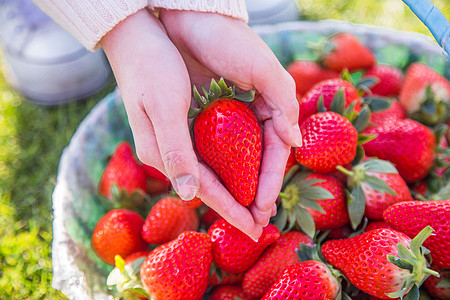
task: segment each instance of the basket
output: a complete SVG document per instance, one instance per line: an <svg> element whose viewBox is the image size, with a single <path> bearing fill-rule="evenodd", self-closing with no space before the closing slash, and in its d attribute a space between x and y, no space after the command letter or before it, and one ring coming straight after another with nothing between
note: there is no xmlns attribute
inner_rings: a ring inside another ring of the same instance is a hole
<svg viewBox="0 0 450 300"><path fill-rule="evenodd" d="M97 220L107 211L97 195L97 184L109 156L120 141L125 140L132 141L132 136L119 92L115 91L99 102L82 122L61 157L53 200L54 219L53 226L54 235L52 249L53 271L53 287L61 291L70 299L113 299L106 288L106 277L112 267L105 264L95 255L90 245L90 237ZM275 25L254 27L254 29L272 49L284 66L295 59L313 59L315 54L308 49L307 43L336 32L344 31L356 34L362 42L374 51L380 63L385 63L404 69L411 63L417 61L424 62L450 79L450 63L444 59L441 48L429 38L420 34L391 30L384 28L327 20L328 21L310 22L300 21Z"/></svg>

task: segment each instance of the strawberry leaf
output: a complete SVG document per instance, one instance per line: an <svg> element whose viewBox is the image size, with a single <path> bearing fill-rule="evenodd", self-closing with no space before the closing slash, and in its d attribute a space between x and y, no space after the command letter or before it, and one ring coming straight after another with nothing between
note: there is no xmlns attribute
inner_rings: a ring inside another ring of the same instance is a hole
<svg viewBox="0 0 450 300"><path fill-rule="evenodd" d="M370 118L371 113L370 108L366 105L363 106L363 107L355 119L354 119L352 123L359 134L360 131L361 132L368 126Z"/></svg>
<svg viewBox="0 0 450 300"><path fill-rule="evenodd" d="M365 209L365 196L360 184L356 184L351 193L347 192L347 196L348 211L351 224L354 231L361 222L364 215Z"/></svg>
<svg viewBox="0 0 450 300"><path fill-rule="evenodd" d="M413 265L407 261L394 256L395 255L387 255L387 260L398 267L402 269L405 269L410 271L410 273L412 273L414 269Z"/></svg>
<svg viewBox="0 0 450 300"><path fill-rule="evenodd" d="M419 287L415 284L414 284L407 294L402 298L405 300L419 300L420 296Z"/></svg>
<svg viewBox="0 0 450 300"><path fill-rule="evenodd" d="M363 148L361 144L358 144L356 150L356 154L354 159L351 163L352 166L356 165L364 158L365 154L364 148Z"/></svg>
<svg viewBox="0 0 450 300"><path fill-rule="evenodd" d="M374 176L366 175L361 181L367 184L375 190L377 191L386 193L391 195L396 196L397 194L393 189L389 187L387 183L383 180Z"/></svg>
<svg viewBox="0 0 450 300"><path fill-rule="evenodd" d="M380 81L378 77L372 76L368 76L363 78L355 85L355 89L370 93L371 91L370 89Z"/></svg>
<svg viewBox="0 0 450 300"><path fill-rule="evenodd" d="M361 134L362 133L358 134L358 145L361 145L370 141L376 138L378 136L376 135L371 135Z"/></svg>
<svg viewBox="0 0 450 300"><path fill-rule="evenodd" d="M299 204L300 206L312 209L320 212L324 214L325 214L325 212L322 207L321 207L319 203L318 203L314 200L304 199L303 198Z"/></svg>
<svg viewBox="0 0 450 300"><path fill-rule="evenodd" d="M384 111L390 108L392 104L392 100L388 99L389 98L377 97L364 97L363 99L366 104L368 105L372 112Z"/></svg>
<svg viewBox="0 0 450 300"><path fill-rule="evenodd" d="M417 258L418 257L422 254L421 253L420 249L425 240L431 235L434 230L432 227L428 226L427 226L423 229L412 239L411 244L411 250Z"/></svg>
<svg viewBox="0 0 450 300"><path fill-rule="evenodd" d="M398 172L394 165L390 162L385 160L375 159L369 159L360 164L368 171L372 171L376 172L387 173L398 174Z"/></svg>
<svg viewBox="0 0 450 300"><path fill-rule="evenodd" d="M450 288L450 276L448 276L443 278L437 283L436 287L441 288Z"/></svg>
<svg viewBox="0 0 450 300"><path fill-rule="evenodd" d="M279 229L280 233L286 226L288 218L288 213L286 209L281 205L279 205L277 214L274 218L274 222L272 223Z"/></svg>
<svg viewBox="0 0 450 300"><path fill-rule="evenodd" d="M316 230L314 221L312 217L307 210L299 206L295 206L295 213L297 217L297 223L303 232L309 236L309 237L313 238L315 234L315 230Z"/></svg>
<svg viewBox="0 0 450 300"><path fill-rule="evenodd" d="M236 94L234 98L241 101L246 102L252 102L254 99L255 94L255 90L250 90L250 91L243 92L245 93Z"/></svg>
<svg viewBox="0 0 450 300"><path fill-rule="evenodd" d="M338 90L335 94L332 100L330 107L330 111L335 112L341 115L345 114L344 113L345 105L345 97L344 88L342 87L338 89Z"/></svg>
<svg viewBox="0 0 450 300"><path fill-rule="evenodd" d="M326 112L327 110L324 105L324 99L323 95L320 95L317 103L317 112Z"/></svg>

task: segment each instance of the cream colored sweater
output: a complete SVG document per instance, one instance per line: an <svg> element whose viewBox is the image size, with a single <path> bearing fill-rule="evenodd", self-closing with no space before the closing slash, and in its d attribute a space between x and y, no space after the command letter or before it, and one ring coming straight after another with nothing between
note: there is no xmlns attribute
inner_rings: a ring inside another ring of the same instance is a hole
<svg viewBox="0 0 450 300"><path fill-rule="evenodd" d="M99 40L116 25L129 16L146 7L153 9L160 8L182 10L187 10L218 13L240 19L246 22L248 21L248 17L245 4L245 0L33 0L39 7L70 33L76 38L89 50L95 50L99 48Z"/></svg>

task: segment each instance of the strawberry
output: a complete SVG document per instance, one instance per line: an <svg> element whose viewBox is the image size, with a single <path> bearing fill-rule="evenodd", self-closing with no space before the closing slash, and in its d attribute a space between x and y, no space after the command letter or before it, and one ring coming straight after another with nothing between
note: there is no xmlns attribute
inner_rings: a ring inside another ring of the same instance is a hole
<svg viewBox="0 0 450 300"><path fill-rule="evenodd" d="M322 65L329 69L339 72L343 71L345 68L351 71L359 69L367 69L372 67L375 63L376 59L373 53L357 39L357 37L350 33L338 33L328 38L324 47L325 50L320 57L320 61Z"/></svg>
<svg viewBox="0 0 450 300"><path fill-rule="evenodd" d="M291 148L290 154L289 156L286 164L284 176L286 176L291 169L295 166L297 165L297 163L295 159L295 153L293 148Z"/></svg>
<svg viewBox="0 0 450 300"><path fill-rule="evenodd" d="M446 300L450 299L450 288L447 282L447 286L440 287L444 280L448 281L450 278L450 270L446 270L439 267L435 265L431 265L430 268L440 273L440 278L435 277L431 275L423 284L423 285L433 298L433 299Z"/></svg>
<svg viewBox="0 0 450 300"><path fill-rule="evenodd" d="M252 297L245 294L241 285L237 284L233 285L222 285L214 289L209 299L210 300L234 300L238 299L245 300L249 300L258 299Z"/></svg>
<svg viewBox="0 0 450 300"><path fill-rule="evenodd" d="M414 63L409 66L405 76L405 81L399 97L401 103L405 108L408 113L422 122L428 124L436 124L447 119L449 114L447 106L450 98L450 82L443 76L426 65L421 63Z"/></svg>
<svg viewBox="0 0 450 300"><path fill-rule="evenodd" d="M427 278L430 274L437 275L437 273L427 268L427 262L424 256L421 244L433 231L430 227L426 227L417 237L412 240L403 233L390 229L376 229L348 239L326 241L322 247L322 253L326 260L343 273L351 283L364 292L382 299L401 297L413 289L413 293L418 293L418 289L423 280Z"/></svg>
<svg viewBox="0 0 450 300"><path fill-rule="evenodd" d="M149 243L156 244L162 244L170 241L176 238L181 233L185 231L196 231L199 226L199 218L195 209L180 206L176 204L177 198L167 197L158 201L153 207L149 213L142 228L142 238Z"/></svg>
<svg viewBox="0 0 450 300"><path fill-rule="evenodd" d="M368 70L362 78L370 77L374 77L378 79L378 83L370 88L373 95L382 96L395 96L399 95L401 89L404 81L404 77L402 71L394 66L380 64L374 66Z"/></svg>
<svg viewBox="0 0 450 300"><path fill-rule="evenodd" d="M415 235L424 227L428 225L434 229L436 233L424 242L424 246L430 250L433 259L433 263L442 268L450 268L450 199L438 201L411 201L398 203L388 208L383 214L384 220L393 228L402 232L411 237Z"/></svg>
<svg viewBox="0 0 450 300"><path fill-rule="evenodd" d="M356 153L358 138L358 132L350 122L343 116L333 112L322 112L311 116L300 126L303 140L303 146L295 149L295 158L300 164L318 172L330 172L335 170L336 166L341 165L346 165L354 160Z"/></svg>
<svg viewBox="0 0 450 300"><path fill-rule="evenodd" d="M154 195L169 191L171 186L171 184L168 178L158 170L155 168L145 164L141 164L144 170L147 177L147 193L151 195Z"/></svg>
<svg viewBox="0 0 450 300"><path fill-rule="evenodd" d="M172 201L177 205L182 207L195 209L196 208L200 207L203 203L200 198L196 197L195 197L191 200L183 200L178 197L171 197Z"/></svg>
<svg viewBox="0 0 450 300"><path fill-rule="evenodd" d="M325 80L339 77L339 73L331 70L326 69L321 66L313 61L302 60L298 60L291 63L287 66L287 70L294 80L296 85L297 92L300 96L305 94L309 89L317 83Z"/></svg>
<svg viewBox="0 0 450 300"><path fill-rule="evenodd" d="M330 110L331 104L339 95L338 91L343 89L345 108L349 107L352 103L354 106L354 110L358 112L361 110L360 99L358 92L354 86L349 82L339 78L336 79L333 79L322 81L313 86L299 102L299 123L300 125L310 116L318 112L318 102L320 98L323 98L323 105L326 110Z"/></svg>
<svg viewBox="0 0 450 300"><path fill-rule="evenodd" d="M293 178L280 194L281 202L277 216L275 218L275 224L281 229L285 229L287 222L290 226L284 231L289 231L296 223L308 236L313 237L316 230L324 230L336 228L348 223L349 219L346 206L346 201L343 184L336 179L325 174L317 173L308 174L300 173Z"/></svg>
<svg viewBox="0 0 450 300"><path fill-rule="evenodd" d="M285 269L289 266L300 262L295 250L301 243L312 246L313 242L311 238L301 232L291 231L281 235L278 240L267 248L258 260L250 269L246 271L242 284L245 293L259 299L266 294L266 293Z"/></svg>
<svg viewBox="0 0 450 300"><path fill-rule="evenodd" d="M168 243L161 245L153 250L142 264L140 271L141 278L145 288L151 297L151 299L178 300L196 300L202 297L207 287L210 267L212 262L211 243L209 236L204 233L188 231L181 234L174 240Z"/></svg>
<svg viewBox="0 0 450 300"><path fill-rule="evenodd" d="M279 238L280 234L279 230L274 225L270 224L263 228L263 232L257 243L241 231L223 219L220 219L209 228L208 233L210 235L212 243L212 251L214 263L222 270L229 273L236 274L246 271L256 262L265 249Z"/></svg>
<svg viewBox="0 0 450 300"><path fill-rule="evenodd" d="M313 261L311 260L292 265L285 269L281 275L261 300L284 300L288 299L292 300L313 299L323 299L332 300L337 299L340 291L340 285L338 281L327 266L323 262Z"/></svg>
<svg viewBox="0 0 450 300"><path fill-rule="evenodd" d="M100 218L95 227L91 239L91 244L93 249L98 256L100 258L109 265L114 265L115 260L114 259L115 255L126 257L136 252L144 251L148 251L148 245L142 238L140 234L144 221L140 215L132 211L124 209L115 209L110 211Z"/></svg>
<svg viewBox="0 0 450 300"><path fill-rule="evenodd" d="M367 232L371 230L387 228L392 228L387 222L381 221L373 221L368 224L364 231Z"/></svg>
<svg viewBox="0 0 450 300"><path fill-rule="evenodd" d="M142 166L135 157L130 144L124 141L118 144L113 153L103 173L99 182L99 193L112 201L113 197L112 190L114 184L117 186L120 192L129 195L133 194L135 192L142 192L146 191L147 185L145 172Z"/></svg>
<svg viewBox="0 0 450 300"><path fill-rule="evenodd" d="M236 200L244 206L248 206L254 200L257 186L261 159L261 128L253 112L242 102L233 98L239 97L234 94L234 88L228 88L222 78L218 83L212 80L210 90L203 98L194 87L194 97L202 108L190 114L197 114L194 122L193 129L196 149L201 158L213 169Z"/></svg>
<svg viewBox="0 0 450 300"><path fill-rule="evenodd" d="M241 283L244 277L244 273L235 274L231 274L224 272L221 270L217 268L212 268L213 272L210 272L210 276L208 284L209 286L226 285L232 285L236 284ZM219 271L221 274L221 276L218 275Z"/></svg>
<svg viewBox="0 0 450 300"><path fill-rule="evenodd" d="M403 120L407 117L406 112L402 105L396 100L390 100L390 105L388 109L377 111L371 113L369 127L381 126L389 123L393 123L399 120Z"/></svg>
<svg viewBox="0 0 450 300"><path fill-rule="evenodd" d="M423 125L411 119L405 119L393 123L389 123L384 125L365 129L363 133L369 135L377 135L374 139L369 141L363 145L366 155L389 161L394 164L402 178L408 183L412 183L420 180L427 176L433 164L435 156L434 150L436 142L435 137L430 129Z"/></svg>

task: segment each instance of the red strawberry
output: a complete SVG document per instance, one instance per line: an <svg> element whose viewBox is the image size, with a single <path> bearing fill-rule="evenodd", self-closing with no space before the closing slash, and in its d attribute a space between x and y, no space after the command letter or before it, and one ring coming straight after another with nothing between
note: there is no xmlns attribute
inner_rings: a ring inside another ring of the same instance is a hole
<svg viewBox="0 0 450 300"><path fill-rule="evenodd" d="M448 112L446 107L450 98L450 82L443 76L426 65L421 63L412 63L409 67L406 73L404 84L399 97L401 103L409 114L413 114L422 122L433 124L438 123L448 118Z"/></svg>
<svg viewBox="0 0 450 300"><path fill-rule="evenodd" d="M365 129L363 133L369 135L376 135L376 138L362 145L365 151L366 155L389 161L393 163L402 177L408 184L423 179L429 172L433 164L435 156L434 150L436 141L433 132L425 126L417 122L410 119L404 119L394 123L390 123L380 126Z"/></svg>
<svg viewBox="0 0 450 300"><path fill-rule="evenodd" d="M385 110L377 111L371 113L369 126L373 127L376 126L381 126L389 123L393 123L399 120L402 120L406 118L406 112L402 105L396 100L391 100L390 102L391 104L389 108Z"/></svg>
<svg viewBox="0 0 450 300"><path fill-rule="evenodd" d="M380 81L370 88L373 95L382 96L397 96L400 92L404 81L404 77L402 71L394 66L380 64L374 66L365 73L364 77L375 77Z"/></svg>
<svg viewBox="0 0 450 300"><path fill-rule="evenodd" d="M300 125L310 116L318 112L318 101L322 95L324 107L328 110L330 110L331 104L338 90L343 89L344 93L344 97L345 109L351 104L354 103L354 110L358 112L361 110L360 100L357 89L349 82L338 78L323 81L318 83L311 88L303 98L299 101L299 123Z"/></svg>
<svg viewBox="0 0 450 300"><path fill-rule="evenodd" d="M301 95L305 94L312 86L321 81L334 78L339 78L339 73L331 70L325 69L315 62L313 61L301 60L297 60L288 65L287 70L294 80L296 84L297 93Z"/></svg>
<svg viewBox="0 0 450 300"><path fill-rule="evenodd" d="M299 263L286 268L282 274L262 299L263 300L286 300L321 299L332 300L336 299L340 291L340 285L338 281L324 263L310 260Z"/></svg>
<svg viewBox="0 0 450 300"><path fill-rule="evenodd" d="M154 195L169 191L171 186L171 184L168 178L158 170L155 168L145 164L141 164L146 174L147 178L147 193L151 195Z"/></svg>
<svg viewBox="0 0 450 300"><path fill-rule="evenodd" d="M259 259L245 274L242 284L244 291L249 295L259 299L266 294L266 293L285 269L289 266L300 262L295 249L299 248L300 243L302 243L310 246L314 245L312 239L303 233L295 231L291 231L281 235L278 240L267 248Z"/></svg>
<svg viewBox="0 0 450 300"><path fill-rule="evenodd" d="M301 164L315 171L322 172L330 172L335 170L336 166L349 164L355 158L358 138L358 133L351 123L343 116L333 112L325 112L315 114L308 118L300 127L303 140L303 146L295 149L295 159Z"/></svg>
<svg viewBox="0 0 450 300"><path fill-rule="evenodd" d="M265 249L279 238L280 234L279 230L274 225L270 224L263 228L263 232L257 243L251 239L251 238L223 219L220 219L209 228L208 234L210 235L212 243L212 250L214 263L220 268L226 272L236 274L243 272L250 268L258 259Z"/></svg>
<svg viewBox="0 0 450 300"><path fill-rule="evenodd" d="M377 229L389 228L392 229L392 228L387 222L381 221L373 221L368 224L364 231L366 232Z"/></svg>
<svg viewBox="0 0 450 300"><path fill-rule="evenodd" d="M105 262L110 265L114 265L115 261L114 259L115 255L126 257L136 252L144 251L148 251L148 245L142 238L140 234L144 221L140 215L129 210L123 209L115 209L110 211L99 219L94 229L91 240L92 247L96 254Z"/></svg>
<svg viewBox="0 0 450 300"><path fill-rule="evenodd" d="M243 102L228 98L235 98L234 92L227 87L222 79L218 84L213 80L211 84L210 93L202 98L197 92L193 92L195 97L202 107L194 122L193 128L196 148L200 156L216 173L222 180L226 187L239 203L247 207L253 201L255 197L261 159L261 128L253 112ZM220 93L215 92L220 89Z"/></svg>
<svg viewBox="0 0 450 300"><path fill-rule="evenodd" d="M329 46L325 48L331 48L331 51L323 53L320 59L322 65L332 70L339 72L345 69L351 71L359 69L367 69L373 66L376 61L374 54L365 46L351 33L340 33L330 37L327 42Z"/></svg>
<svg viewBox="0 0 450 300"><path fill-rule="evenodd" d="M200 198L196 197L195 197L191 200L185 201L187 200L183 200L177 197L171 197L172 201L179 206L187 208L190 208L194 209L200 207L203 203Z"/></svg>
<svg viewBox="0 0 450 300"><path fill-rule="evenodd" d="M289 171L295 166L297 165L297 163L295 159L295 153L293 148L292 148L289 155L288 160L286 164L284 176L286 176Z"/></svg>
<svg viewBox="0 0 450 300"><path fill-rule="evenodd" d="M395 229L400 231L411 237L415 235L424 227L428 225L432 227L435 231L433 235L424 242L424 246L430 250L433 259L433 263L442 268L450 268L450 199L439 201L411 201L398 203L390 207L384 212L383 217L386 222Z"/></svg>
<svg viewBox="0 0 450 300"><path fill-rule="evenodd" d="M446 300L450 299L450 288L448 287L440 287L438 286L440 282L442 282L445 278L445 280L449 280L450 274L450 270L445 270L436 266L437 265L431 265L431 269L436 271L440 273L440 278L434 276L430 276L424 283L423 285L433 298L433 299Z"/></svg>
<svg viewBox="0 0 450 300"><path fill-rule="evenodd" d="M120 190L124 190L129 195L136 191L140 191L142 192L146 191L146 176L144 170L134 155L131 146L128 142L122 142L117 145L103 173L99 183L99 193L107 198L112 199L111 189L114 183Z"/></svg>
<svg viewBox="0 0 450 300"><path fill-rule="evenodd" d="M211 249L211 242L209 236L203 233L189 231L181 234L174 240L155 248L148 256L142 265L140 271L141 278L145 288L150 295L152 299L177 300L196 300L202 297L207 287L208 283L209 272L212 260Z"/></svg>
<svg viewBox="0 0 450 300"><path fill-rule="evenodd" d="M176 204L177 199L172 197L166 197L157 202L153 207L149 213L142 228L142 238L149 243L156 244L162 244L170 241L176 238L181 233L185 231L196 231L199 226L199 218L195 209L180 206Z"/></svg>
<svg viewBox="0 0 450 300"><path fill-rule="evenodd" d="M434 271L427 269L427 264L420 247L421 242L431 234L432 228L426 228L418 237L412 240L403 233L390 229L376 229L348 239L342 240L334 240L325 242L322 247L322 253L326 260L339 270L341 270L351 283L364 292L382 299L389 299L403 296L404 293L409 291L411 286L403 286L407 281L418 292L418 287L424 279L431 274L437 275ZM400 268L398 265L402 265L412 269L411 273L408 269ZM394 293L389 296L386 293Z"/></svg>
<svg viewBox="0 0 450 300"><path fill-rule="evenodd" d="M241 285L237 284L238 285L223 285L218 287L214 289L209 299L210 300L234 300L238 299L245 300L249 300L258 299L249 296L245 294Z"/></svg>

